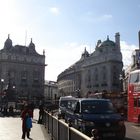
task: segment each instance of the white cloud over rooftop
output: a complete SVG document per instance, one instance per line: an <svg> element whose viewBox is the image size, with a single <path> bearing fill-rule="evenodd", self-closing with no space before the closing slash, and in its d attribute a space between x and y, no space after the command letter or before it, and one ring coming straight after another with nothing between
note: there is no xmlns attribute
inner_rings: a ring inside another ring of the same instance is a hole
<svg viewBox="0 0 140 140"><path fill-rule="evenodd" d="M60 9L56 7L52 7L51 6L50 11L53 15L57 15L56 16L60 14Z"/></svg>

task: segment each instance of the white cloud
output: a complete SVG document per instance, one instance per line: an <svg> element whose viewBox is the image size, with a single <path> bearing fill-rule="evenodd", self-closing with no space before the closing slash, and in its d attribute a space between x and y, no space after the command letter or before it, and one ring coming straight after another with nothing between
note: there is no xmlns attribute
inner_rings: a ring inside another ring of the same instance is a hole
<svg viewBox="0 0 140 140"><path fill-rule="evenodd" d="M104 15L98 18L101 20L108 20L112 18L113 16L109 14L105 14L107 15Z"/></svg>
<svg viewBox="0 0 140 140"><path fill-rule="evenodd" d="M51 7L50 10L51 13L57 16L58 14L59 16L60 12L59 8L55 7Z"/></svg>
<svg viewBox="0 0 140 140"><path fill-rule="evenodd" d="M124 68L130 65L132 61L132 57L130 56L132 56L132 52L136 49L138 49L138 46L131 44L131 45L124 41L121 41L121 50L123 57Z"/></svg>

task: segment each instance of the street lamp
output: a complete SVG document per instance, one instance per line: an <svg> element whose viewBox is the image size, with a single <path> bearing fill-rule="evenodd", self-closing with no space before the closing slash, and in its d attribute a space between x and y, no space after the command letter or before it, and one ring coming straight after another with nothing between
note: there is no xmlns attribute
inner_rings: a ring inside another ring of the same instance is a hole
<svg viewBox="0 0 140 140"><path fill-rule="evenodd" d="M122 93L123 91L123 75L121 73L119 77L120 83L120 87Z"/></svg>
<svg viewBox="0 0 140 140"><path fill-rule="evenodd" d="M3 87L4 79L1 79L1 95L2 93Z"/></svg>
<svg viewBox="0 0 140 140"><path fill-rule="evenodd" d="M3 92L3 87L4 79L1 79L1 91L0 100L2 103L2 92L3 94L2 90Z"/></svg>

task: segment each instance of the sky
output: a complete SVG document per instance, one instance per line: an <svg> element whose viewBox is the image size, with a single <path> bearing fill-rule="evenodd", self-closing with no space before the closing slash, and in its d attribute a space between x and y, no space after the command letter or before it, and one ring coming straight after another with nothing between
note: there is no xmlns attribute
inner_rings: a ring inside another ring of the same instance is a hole
<svg viewBox="0 0 140 140"><path fill-rule="evenodd" d="M45 62L47 65L45 69L45 80L57 81L57 77L60 73L80 59L81 55L84 51L85 47L89 53L92 53L95 49L96 42L100 39L105 42L108 34L111 41L115 41L115 33L119 32L121 41L121 49L123 57L124 69L131 64L131 56L133 51L138 48L138 32L140 29L140 19L139 15L140 11L140 0L0 0L0 49L4 48L4 43L10 33L10 37L13 42L13 45L24 45L28 46L32 37L35 46L38 53L43 54L43 50L45 50L45 55L46 57Z"/></svg>

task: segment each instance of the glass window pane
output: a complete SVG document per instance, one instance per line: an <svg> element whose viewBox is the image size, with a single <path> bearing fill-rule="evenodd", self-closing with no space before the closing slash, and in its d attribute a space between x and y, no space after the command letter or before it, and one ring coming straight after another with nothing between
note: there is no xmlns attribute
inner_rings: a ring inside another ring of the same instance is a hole
<svg viewBox="0 0 140 140"><path fill-rule="evenodd" d="M138 107L140 107L140 98L138 98Z"/></svg>
<svg viewBox="0 0 140 140"><path fill-rule="evenodd" d="M137 107L137 100L138 99L134 98L134 107Z"/></svg>
<svg viewBox="0 0 140 140"><path fill-rule="evenodd" d="M128 82L132 83L136 83L139 82L139 73L134 73L130 75L130 81Z"/></svg>

